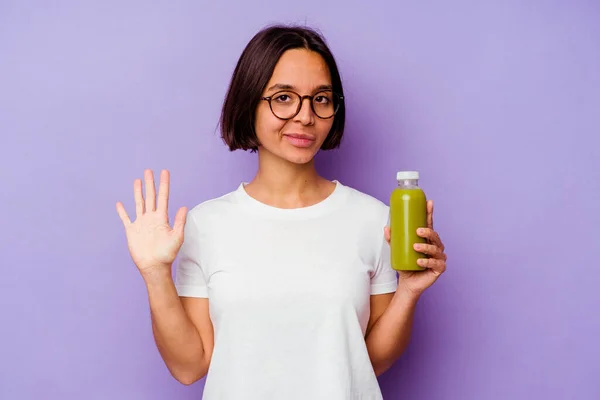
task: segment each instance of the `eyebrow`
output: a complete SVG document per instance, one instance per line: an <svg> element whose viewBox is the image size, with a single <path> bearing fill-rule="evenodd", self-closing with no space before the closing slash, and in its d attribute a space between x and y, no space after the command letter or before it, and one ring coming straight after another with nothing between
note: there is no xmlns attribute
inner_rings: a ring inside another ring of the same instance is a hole
<svg viewBox="0 0 600 400"><path fill-rule="evenodd" d="M292 85L278 83L274 85L267 89L267 91L270 91L275 89L284 90L296 90L297 88ZM313 89L313 92L325 90L332 90L332 85L320 85Z"/></svg>

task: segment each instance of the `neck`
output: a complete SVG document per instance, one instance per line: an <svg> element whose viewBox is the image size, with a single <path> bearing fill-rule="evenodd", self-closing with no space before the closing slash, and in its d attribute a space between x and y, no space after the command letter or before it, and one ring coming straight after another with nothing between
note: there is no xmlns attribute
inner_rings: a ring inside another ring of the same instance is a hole
<svg viewBox="0 0 600 400"><path fill-rule="evenodd" d="M261 202L280 208L294 208L303 207L318 203L330 195L335 187L334 183L323 178L316 171L314 159L305 164L294 164L259 148L258 170L253 180L245 186L247 193Z"/></svg>

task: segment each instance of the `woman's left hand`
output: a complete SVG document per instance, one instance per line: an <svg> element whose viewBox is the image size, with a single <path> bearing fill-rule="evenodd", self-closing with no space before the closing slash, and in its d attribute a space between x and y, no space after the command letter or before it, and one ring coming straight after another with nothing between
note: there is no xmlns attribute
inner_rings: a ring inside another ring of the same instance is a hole
<svg viewBox="0 0 600 400"><path fill-rule="evenodd" d="M422 271L399 271L399 283L398 290L406 290L415 295L419 295L425 290L433 284L446 269L447 256L444 252L445 248L437 232L433 231L433 200L427 201L427 228L418 228L417 235L426 239L428 243L418 243L414 245L414 249L419 252L427 254L431 258L422 258L418 260L418 265L427 269ZM388 243L390 243L391 233L390 228L386 226L384 230L385 237Z"/></svg>

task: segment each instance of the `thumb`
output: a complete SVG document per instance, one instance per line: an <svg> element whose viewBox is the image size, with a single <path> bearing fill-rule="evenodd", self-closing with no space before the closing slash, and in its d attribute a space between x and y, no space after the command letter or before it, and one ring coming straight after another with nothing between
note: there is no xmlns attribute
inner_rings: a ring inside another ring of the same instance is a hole
<svg viewBox="0 0 600 400"><path fill-rule="evenodd" d="M384 236L387 242L390 243L391 237L391 230L390 226L385 226L384 229Z"/></svg>
<svg viewBox="0 0 600 400"><path fill-rule="evenodd" d="M186 222L187 207L181 207L177 212L175 216L174 221L173 230L177 232L178 235L183 235L184 229Z"/></svg>

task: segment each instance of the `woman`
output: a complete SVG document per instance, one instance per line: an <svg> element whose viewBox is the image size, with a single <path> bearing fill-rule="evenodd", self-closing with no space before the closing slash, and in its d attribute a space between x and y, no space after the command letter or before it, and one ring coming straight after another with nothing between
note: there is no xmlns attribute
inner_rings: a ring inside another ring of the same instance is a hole
<svg viewBox="0 0 600 400"><path fill-rule="evenodd" d="M321 36L308 28L277 26L263 29L249 43L238 61L221 115L222 138L232 151L240 149L258 152L258 170L253 180L225 195L199 204L186 214L186 207L177 212L172 229L168 221L169 172L162 170L157 197L151 170L145 171L146 196L143 200L141 179L134 182L136 220L132 223L120 202L116 210L124 223L130 252L147 286L156 344L171 374L179 381L188 385L207 375L204 399L382 399L376 377L388 369L404 350L409 340L414 309L419 297L445 270L444 246L432 228L433 203L428 204L428 227L418 233L429 241L416 249L431 256L419 261L427 270L417 273L400 273L399 280L389 261L388 207L374 198L335 181L326 180L315 171L314 156L320 150L338 148L343 134L345 113L342 84L334 58ZM179 254L175 281L170 274L175 257Z"/></svg>

